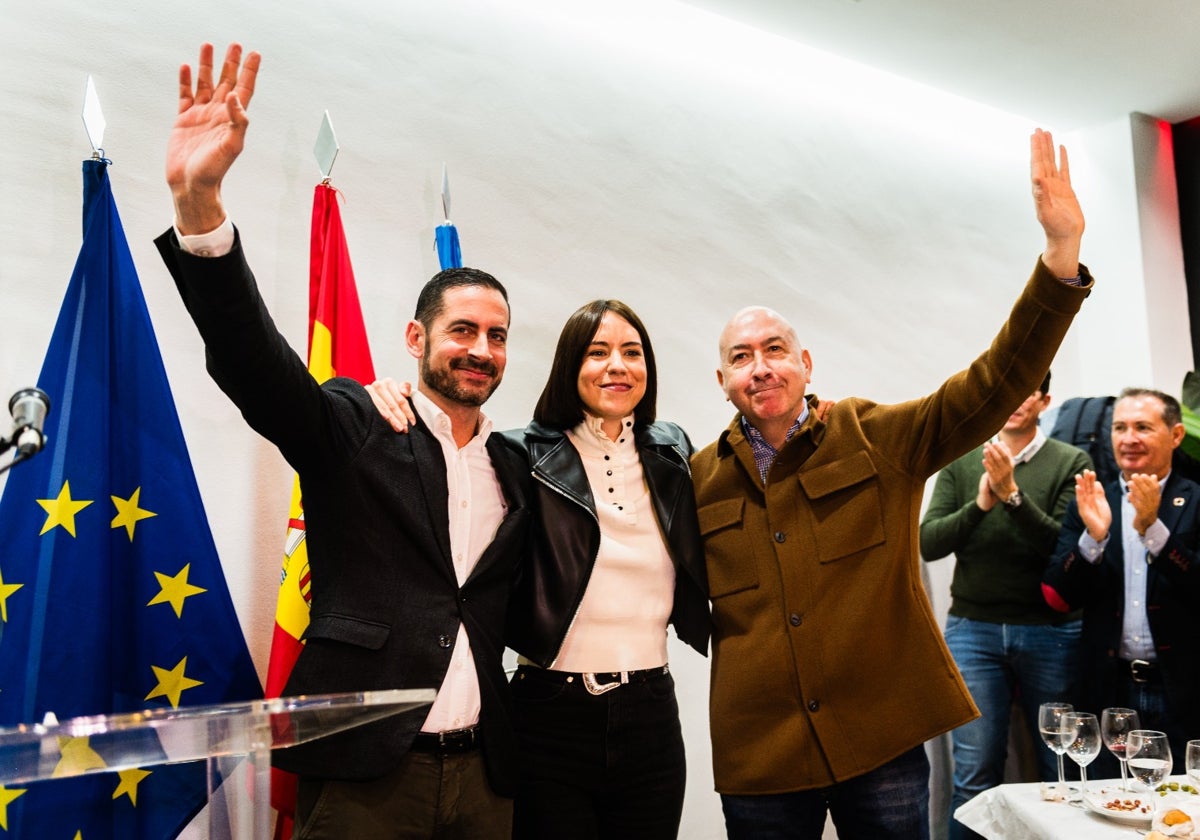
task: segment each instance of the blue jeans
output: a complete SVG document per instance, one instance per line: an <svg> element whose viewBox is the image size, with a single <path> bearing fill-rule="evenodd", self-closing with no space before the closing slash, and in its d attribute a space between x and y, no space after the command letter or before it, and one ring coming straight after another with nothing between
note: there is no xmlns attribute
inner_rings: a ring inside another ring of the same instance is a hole
<svg viewBox="0 0 1200 840"><path fill-rule="evenodd" d="M778 794L756 795L720 795L729 840L820 840L828 812L832 817L840 840L929 840L929 782L930 766L922 744L874 770L825 788Z"/></svg>
<svg viewBox="0 0 1200 840"><path fill-rule="evenodd" d="M1179 717L1172 715L1168 706L1165 689L1161 682L1149 683L1135 683L1125 675L1118 679L1118 704L1138 710L1141 728L1162 731L1167 734L1172 754L1174 773L1185 773L1186 747L1187 739L1197 737L1182 726Z"/></svg>
<svg viewBox="0 0 1200 840"><path fill-rule="evenodd" d="M951 615L946 621L945 640L981 713L981 717L953 731L954 789L950 812L980 793L1002 783L1008 744L1010 709L1014 698L1019 700L1034 741L1040 776L1043 781L1057 780L1057 757L1043 745L1038 732L1038 710L1041 703L1056 701L1072 702L1075 691L1074 676L1079 654L1081 622L1075 621L1056 626L1007 624L978 621ZM979 837L950 817L950 837L954 839Z"/></svg>
<svg viewBox="0 0 1200 840"><path fill-rule="evenodd" d="M673 679L668 672L642 682L633 682L599 695L589 694L578 676L521 665L510 683L514 702L514 721L523 763L514 809L513 834L518 840L628 838L639 840L675 840L682 814L686 774L686 762Z"/></svg>

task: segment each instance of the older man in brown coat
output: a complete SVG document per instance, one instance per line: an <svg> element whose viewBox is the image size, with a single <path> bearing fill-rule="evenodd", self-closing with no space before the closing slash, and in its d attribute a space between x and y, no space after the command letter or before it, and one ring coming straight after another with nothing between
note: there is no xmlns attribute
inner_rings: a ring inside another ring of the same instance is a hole
<svg viewBox="0 0 1200 840"><path fill-rule="evenodd" d="M772 310L756 306L737 313L721 334L718 380L740 413L720 438L693 458L693 475L706 551L715 625L710 716L715 777L730 838L820 838L827 811L831 811L841 840L928 837L928 766L923 742L973 719L978 713L944 643L919 578L918 517L926 478L984 441L1038 385L1093 281L1077 261L1084 220L1070 183L1065 149L1057 161L1052 137L1039 130L1031 138L1033 196L1047 246L1001 333L977 360L926 397L890 406L858 398L841 400L822 421L815 416L815 397L805 395L813 364L789 323Z"/></svg>

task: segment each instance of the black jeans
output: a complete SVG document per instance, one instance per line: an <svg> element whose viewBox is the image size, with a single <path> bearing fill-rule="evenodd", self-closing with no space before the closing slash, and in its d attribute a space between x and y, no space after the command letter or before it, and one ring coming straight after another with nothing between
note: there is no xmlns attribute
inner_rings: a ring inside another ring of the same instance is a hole
<svg viewBox="0 0 1200 840"><path fill-rule="evenodd" d="M677 836L682 812L686 775L686 764L673 678L668 672L597 695L590 694L578 676L521 665L512 681L516 730L522 755L522 774L514 808L514 838L533 840L562 837L586 840L597 838L643 838L647 840L672 840Z"/></svg>
<svg viewBox="0 0 1200 840"><path fill-rule="evenodd" d="M410 751L393 771L377 779L361 781L325 781L300 777L294 840L430 840L508 840L511 836L512 800L494 794L489 784L480 750L463 753L439 755Z"/></svg>

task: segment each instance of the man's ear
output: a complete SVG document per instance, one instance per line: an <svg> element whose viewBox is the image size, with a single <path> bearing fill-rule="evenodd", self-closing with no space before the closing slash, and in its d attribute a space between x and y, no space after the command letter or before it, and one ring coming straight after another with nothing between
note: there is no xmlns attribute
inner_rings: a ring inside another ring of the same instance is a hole
<svg viewBox="0 0 1200 840"><path fill-rule="evenodd" d="M1172 427L1171 432L1173 444L1172 443L1173 448L1178 448L1181 444L1186 434L1186 428L1183 423L1179 423Z"/></svg>
<svg viewBox="0 0 1200 840"><path fill-rule="evenodd" d="M413 319L408 322L406 326L405 333L406 347L411 356L418 359L422 358L424 354L426 337L424 325L420 321Z"/></svg>

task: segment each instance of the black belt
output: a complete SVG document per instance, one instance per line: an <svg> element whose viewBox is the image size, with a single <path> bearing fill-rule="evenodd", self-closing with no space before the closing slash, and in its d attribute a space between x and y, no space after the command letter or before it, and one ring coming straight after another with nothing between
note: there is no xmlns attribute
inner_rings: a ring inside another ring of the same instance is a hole
<svg viewBox="0 0 1200 840"><path fill-rule="evenodd" d="M435 733L423 732L418 732L414 738L411 747L413 751L443 755L454 753L465 753L479 748L481 741L481 734L477 725L469 728L443 731Z"/></svg>
<svg viewBox="0 0 1200 840"><path fill-rule="evenodd" d="M665 665L650 669L612 672L567 672L522 665L518 668L517 679L524 679L527 674L537 674L544 678L548 678L565 683L581 683L590 694L600 695L626 684L647 682L653 679L669 674L669 666Z"/></svg>
<svg viewBox="0 0 1200 840"><path fill-rule="evenodd" d="M1117 660L1123 676L1127 676L1132 682L1142 684L1161 684L1162 676L1158 663L1134 659L1136 660Z"/></svg>

